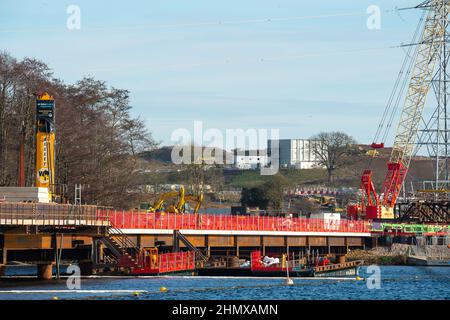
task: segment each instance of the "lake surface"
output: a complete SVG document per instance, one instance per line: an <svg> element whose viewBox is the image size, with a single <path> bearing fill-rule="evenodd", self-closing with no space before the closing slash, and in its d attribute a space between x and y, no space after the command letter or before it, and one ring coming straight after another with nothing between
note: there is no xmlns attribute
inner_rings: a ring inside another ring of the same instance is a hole
<svg viewBox="0 0 450 320"><path fill-rule="evenodd" d="M443 267L382 266L380 269L381 289L369 289L366 280L325 278L294 278L295 286L284 286L282 278L228 278L206 277L155 277L133 278L116 277L100 278L81 278L81 290L76 292L68 290L65 279L49 281L24 280L18 281L0 280L0 300L19 299L51 299L56 296L60 299L161 299L190 299L197 300L216 299L227 300L232 299L307 300L311 299L318 300L341 299L345 300L372 299L404 300L417 299L441 299L450 300L450 267ZM367 267L361 267L360 276L366 278L373 274L368 272ZM13 271L7 269L7 274L17 273L24 274L17 266ZM167 292L160 292L161 287L167 288ZM139 295L135 296L134 291L140 291Z"/></svg>

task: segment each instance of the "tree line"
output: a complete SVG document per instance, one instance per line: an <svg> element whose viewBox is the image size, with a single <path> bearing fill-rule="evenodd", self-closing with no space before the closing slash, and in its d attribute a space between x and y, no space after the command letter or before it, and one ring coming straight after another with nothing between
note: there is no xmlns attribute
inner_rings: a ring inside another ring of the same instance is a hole
<svg viewBox="0 0 450 320"><path fill-rule="evenodd" d="M82 203L88 203L119 207L126 207L130 204L139 180L136 178L140 153L153 148L157 145L142 119L131 116L129 91L108 86L106 82L97 80L91 77L85 77L74 84L66 84L61 80L54 77L51 69L44 62L31 58L17 59L6 52L0 52L0 186L16 186L18 182L20 144L24 141L25 167L25 186L33 186L35 181L35 159L36 93L48 92L55 98L56 138L56 192L64 190L69 201L74 202L74 184L82 184Z"/></svg>

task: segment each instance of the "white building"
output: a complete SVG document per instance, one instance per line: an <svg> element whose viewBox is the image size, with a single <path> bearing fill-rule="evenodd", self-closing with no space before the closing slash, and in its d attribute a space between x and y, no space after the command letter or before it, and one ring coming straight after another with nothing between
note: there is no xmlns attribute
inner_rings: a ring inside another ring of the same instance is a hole
<svg viewBox="0 0 450 320"><path fill-rule="evenodd" d="M265 150L244 150L246 151L238 150L234 150L234 165L236 168L245 170L252 169L257 169L266 166L268 162L268 158Z"/></svg>
<svg viewBox="0 0 450 320"><path fill-rule="evenodd" d="M268 144L269 162L271 161L270 158L272 154L279 153L279 166L282 168L287 168L308 169L319 166L319 162L318 158L314 152L314 149L317 145L318 141L311 140L307 139L281 139L279 140L268 140ZM278 149L276 145L275 141L278 141Z"/></svg>

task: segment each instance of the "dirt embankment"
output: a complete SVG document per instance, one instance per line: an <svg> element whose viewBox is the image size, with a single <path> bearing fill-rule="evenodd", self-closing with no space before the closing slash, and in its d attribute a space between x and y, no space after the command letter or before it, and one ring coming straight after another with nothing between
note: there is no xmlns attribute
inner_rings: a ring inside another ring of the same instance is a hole
<svg viewBox="0 0 450 320"><path fill-rule="evenodd" d="M394 244L390 247L377 247L370 250L353 250L347 253L346 258L348 261L359 260L364 260L365 264L390 265L405 265L407 262L407 258L408 250L409 246L405 244Z"/></svg>

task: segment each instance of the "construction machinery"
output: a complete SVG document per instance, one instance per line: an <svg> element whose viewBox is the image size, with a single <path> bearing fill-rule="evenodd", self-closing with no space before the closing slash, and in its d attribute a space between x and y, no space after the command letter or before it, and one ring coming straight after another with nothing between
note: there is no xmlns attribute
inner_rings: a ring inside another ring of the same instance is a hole
<svg viewBox="0 0 450 320"><path fill-rule="evenodd" d="M324 209L325 209L333 211L336 209L336 198L332 196L321 196L320 199L320 204L323 210Z"/></svg>
<svg viewBox="0 0 450 320"><path fill-rule="evenodd" d="M324 211L329 211L334 212L336 209L337 205L336 201L336 197L332 196L320 195L313 195L307 197L308 200L317 205L320 206L321 211L326 210Z"/></svg>
<svg viewBox="0 0 450 320"><path fill-rule="evenodd" d="M49 199L52 199L52 189L55 183L55 102L52 96L45 92L37 96L36 103L36 119L37 123L36 128L36 179L35 181L36 187L44 188L48 188L49 192Z"/></svg>
<svg viewBox="0 0 450 320"><path fill-rule="evenodd" d="M160 212L162 211L170 213L185 213L188 208L188 204L195 203L194 208L194 213L198 213L199 210L203 202L203 193L197 196L191 195L185 195L185 190L183 186L181 186L178 191L174 190L161 194L151 207L150 205L145 209L149 212ZM143 204L141 204L141 208L144 208Z"/></svg>
<svg viewBox="0 0 450 320"><path fill-rule="evenodd" d="M189 207L193 208L193 213L198 213L199 210L203 202L203 193L199 193L201 194L197 196L193 195L185 195L184 197L180 198L178 210L182 213L186 213L188 208L189 203ZM194 206L190 206L191 202L192 203L196 204Z"/></svg>
<svg viewBox="0 0 450 320"><path fill-rule="evenodd" d="M421 3L417 8L424 9L424 15L419 25L412 43L408 48L408 52L377 132L375 139L379 138L384 126L386 130L381 143L374 142L371 146L374 150L384 148L384 144L396 107L401 96L402 87L409 81L390 157L387 163L387 172L382 185L381 194L376 192L373 181L373 175L370 169L364 170L361 180L361 202L357 205L348 206L348 214L355 217L359 213L365 214L366 219L393 219L395 206L407 174L413 154L416 148L422 116L428 92L432 86L436 93L439 109L443 103L443 99L447 99L446 87L448 82L445 78L446 74L445 69L447 58L446 48L447 38L448 15L450 8L449 0L429 0ZM434 86L444 86L437 90ZM438 72L434 72L437 65L438 65ZM419 27L423 22L423 28ZM444 121L448 121L446 115ZM436 146L439 148L439 141ZM396 96L397 92L401 93Z"/></svg>
<svg viewBox="0 0 450 320"><path fill-rule="evenodd" d="M184 197L184 189L182 186L179 191L174 190L161 194L158 198L154 203L153 206L150 206L147 211L152 212L158 212L162 211L170 213L179 213L180 200Z"/></svg>

